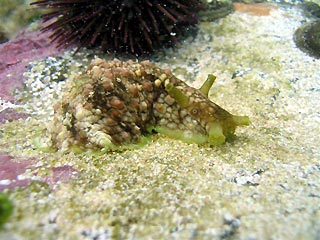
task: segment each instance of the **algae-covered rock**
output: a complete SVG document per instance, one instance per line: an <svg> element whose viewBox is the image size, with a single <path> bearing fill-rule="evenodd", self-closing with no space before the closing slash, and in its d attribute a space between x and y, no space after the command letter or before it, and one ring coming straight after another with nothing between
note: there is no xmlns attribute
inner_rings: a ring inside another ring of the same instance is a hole
<svg viewBox="0 0 320 240"><path fill-rule="evenodd" d="M33 0L0 0L0 42L2 42L12 38L16 33L17 31L26 26L33 20L40 16L40 11L35 9L30 9L30 4Z"/></svg>
<svg viewBox="0 0 320 240"><path fill-rule="evenodd" d="M201 21L213 21L224 17L229 14L233 12L233 6L231 1L219 1L213 0L215 1L208 1L207 8L199 13L199 18L200 16Z"/></svg>
<svg viewBox="0 0 320 240"><path fill-rule="evenodd" d="M313 16L319 18L320 18L320 7L319 5L320 1L318 4L315 2L308 1L306 2L302 2L300 5L300 6L304 11L307 16Z"/></svg>
<svg viewBox="0 0 320 240"><path fill-rule="evenodd" d="M297 29L294 35L294 39L297 46L303 51L307 53L312 56L319 58L320 56L320 20L318 20L310 23L306 24L301 27Z"/></svg>

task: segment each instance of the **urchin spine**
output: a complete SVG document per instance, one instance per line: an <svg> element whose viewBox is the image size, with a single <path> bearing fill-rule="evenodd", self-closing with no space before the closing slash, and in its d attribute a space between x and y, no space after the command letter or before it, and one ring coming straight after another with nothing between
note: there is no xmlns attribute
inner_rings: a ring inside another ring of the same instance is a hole
<svg viewBox="0 0 320 240"><path fill-rule="evenodd" d="M44 31L52 30L52 40L57 43L58 47L62 47L67 45L78 44L78 49L85 47L99 46L102 51L125 52L129 52L139 55L152 52L157 49L167 46L175 45L178 41L177 37L183 35L187 28L198 23L198 19L196 13L202 8L202 2L199 0L160 0L156 1L146 0L125 0L112 1L94 0L90 1L78 0L72 0L68 1L60 0L42 0L31 3L36 7L49 9L48 13L41 16L45 22L49 22Z"/></svg>

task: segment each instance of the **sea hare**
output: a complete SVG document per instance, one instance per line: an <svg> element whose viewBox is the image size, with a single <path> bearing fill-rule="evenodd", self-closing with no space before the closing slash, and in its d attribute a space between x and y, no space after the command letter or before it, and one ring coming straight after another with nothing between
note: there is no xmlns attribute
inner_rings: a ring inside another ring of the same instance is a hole
<svg viewBox="0 0 320 240"><path fill-rule="evenodd" d="M215 79L214 75L210 75L201 88L196 90L174 76L169 69L161 69L148 61L138 62L131 61L123 62L119 60L107 61L97 58L90 65L87 70L77 77L61 101L55 107L55 113L52 125L49 129L52 145L59 150L65 150L75 147L83 149L112 149L117 146L139 142L143 136L154 131L188 143L219 145L234 135L236 127L249 124L249 118L245 116L236 116L229 113L208 99L208 93Z"/></svg>

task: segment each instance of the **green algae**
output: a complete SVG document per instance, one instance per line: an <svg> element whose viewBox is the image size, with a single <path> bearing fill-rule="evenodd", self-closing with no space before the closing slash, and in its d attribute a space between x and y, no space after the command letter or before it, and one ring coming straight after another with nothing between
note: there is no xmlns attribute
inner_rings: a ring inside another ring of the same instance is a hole
<svg viewBox="0 0 320 240"><path fill-rule="evenodd" d="M6 194L0 193L0 229L1 231L1 226L6 223L9 218L12 214L13 210L13 206L11 202L8 198Z"/></svg>
<svg viewBox="0 0 320 240"><path fill-rule="evenodd" d="M1 7L0 10L0 37L2 34L2 38L0 38L0 42L5 41L12 38L19 30L26 26L34 20L39 18L41 13L39 10L31 9L29 4L33 0L0 0Z"/></svg>
<svg viewBox="0 0 320 240"><path fill-rule="evenodd" d="M36 153L34 154L39 154L39 152L35 151L36 147L34 144L41 135L42 138L46 130L46 125L44 122L35 120L30 118L26 120L18 120L6 123L1 125L0 140L0 148L2 151L9 152L12 154L16 155L27 154L25 155Z"/></svg>

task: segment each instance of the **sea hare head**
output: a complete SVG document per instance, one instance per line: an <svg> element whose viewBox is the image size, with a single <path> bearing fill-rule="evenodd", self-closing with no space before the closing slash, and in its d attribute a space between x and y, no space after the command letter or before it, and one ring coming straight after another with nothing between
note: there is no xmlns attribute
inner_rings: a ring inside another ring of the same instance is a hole
<svg viewBox="0 0 320 240"><path fill-rule="evenodd" d="M212 102L208 99L208 93L211 87L214 82L216 77L212 75L209 75L208 78L200 89L189 88L187 92L177 87L170 83L166 85L166 89L171 97L173 97L180 106L182 108L187 110L188 114L202 126L206 131L206 141L213 145L219 145L225 142L229 138L233 136L237 126L249 125L250 122L248 116L236 116L231 114L216 104Z"/></svg>

